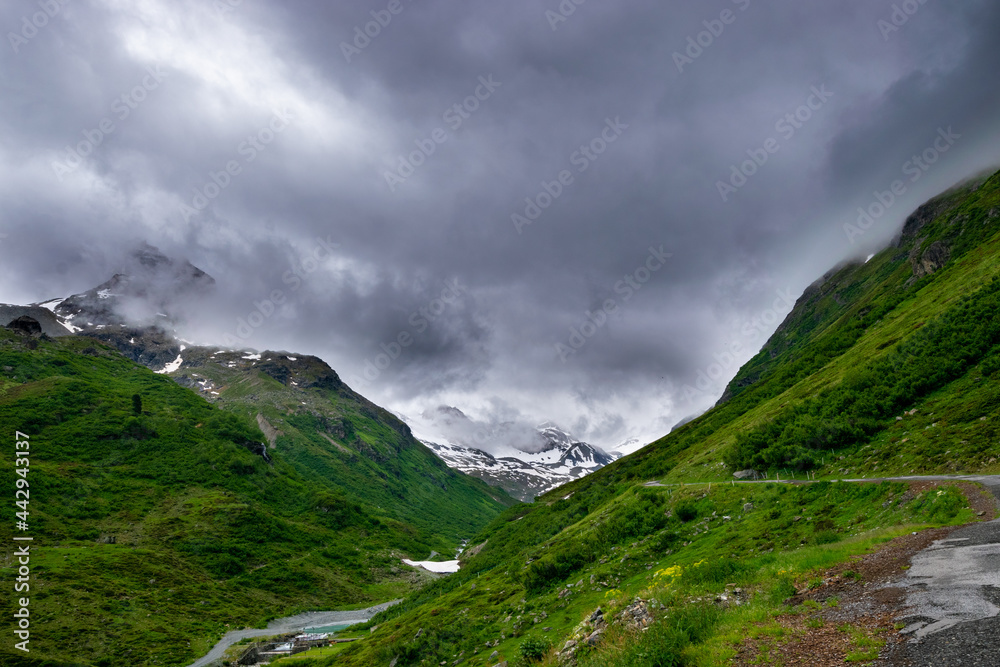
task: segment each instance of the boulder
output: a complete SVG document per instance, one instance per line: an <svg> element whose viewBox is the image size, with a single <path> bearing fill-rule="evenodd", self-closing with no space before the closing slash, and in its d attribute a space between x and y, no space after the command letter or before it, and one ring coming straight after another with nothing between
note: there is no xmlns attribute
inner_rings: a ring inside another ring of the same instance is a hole
<svg viewBox="0 0 1000 667"><path fill-rule="evenodd" d="M6 327L18 333L30 336L38 336L42 334L42 328L39 322L34 318L27 316L21 316L11 321Z"/></svg>

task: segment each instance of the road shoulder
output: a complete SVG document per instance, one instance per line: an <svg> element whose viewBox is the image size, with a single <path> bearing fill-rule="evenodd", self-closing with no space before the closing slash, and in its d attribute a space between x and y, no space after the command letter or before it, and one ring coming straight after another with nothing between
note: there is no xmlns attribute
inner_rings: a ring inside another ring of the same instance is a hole
<svg viewBox="0 0 1000 667"><path fill-rule="evenodd" d="M864 664L898 667L911 664L912 646L907 644L908 637L900 633L904 626L899 620L907 615L907 595L901 585L916 555L959 530L995 519L998 514L998 501L991 492L969 481L910 481L911 490L916 494L944 485L957 486L967 498L972 509L980 519L980 523L924 530L895 538L873 552L859 556L821 573L822 583L804 587L786 601L792 610L774 620L787 631L780 642L750 640L741 644L735 665L759 664L762 657L780 664L806 664L817 667L851 664L867 653L869 657Z"/></svg>

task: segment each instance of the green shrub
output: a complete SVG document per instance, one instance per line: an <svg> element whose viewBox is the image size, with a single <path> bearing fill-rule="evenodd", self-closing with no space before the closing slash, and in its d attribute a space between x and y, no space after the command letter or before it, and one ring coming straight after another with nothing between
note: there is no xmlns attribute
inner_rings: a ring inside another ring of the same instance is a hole
<svg viewBox="0 0 1000 667"><path fill-rule="evenodd" d="M520 657L529 664L541 661L551 648L551 644L545 640L534 638L530 638L521 643L519 650Z"/></svg>
<svg viewBox="0 0 1000 667"><path fill-rule="evenodd" d="M672 531L665 531L658 536L652 545L653 550L661 553L673 548L681 539L680 535L676 532Z"/></svg>
<svg viewBox="0 0 1000 667"><path fill-rule="evenodd" d="M768 594L771 602L774 604L780 603L796 594L796 589L793 581L791 577L787 575L778 575Z"/></svg>
<svg viewBox="0 0 1000 667"><path fill-rule="evenodd" d="M823 530L817 532L814 536L814 541L816 545L820 545L831 544L840 541L840 535L832 530Z"/></svg>
<svg viewBox="0 0 1000 667"><path fill-rule="evenodd" d="M698 518L699 513L697 505L693 502L688 500L684 500L677 503L675 507L675 513L679 520L686 523Z"/></svg>

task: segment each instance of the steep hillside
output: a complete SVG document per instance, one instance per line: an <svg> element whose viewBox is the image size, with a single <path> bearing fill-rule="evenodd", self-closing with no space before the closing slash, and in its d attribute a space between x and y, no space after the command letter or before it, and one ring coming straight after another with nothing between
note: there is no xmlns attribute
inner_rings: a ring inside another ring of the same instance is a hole
<svg viewBox="0 0 1000 667"><path fill-rule="evenodd" d="M220 408L253 419L269 438L269 451L281 453L300 475L317 484L335 488L357 502L373 506L378 516L404 522L441 541L428 546L443 553L454 552L454 548L492 518L499 509L515 502L504 492L453 470L413 437L408 426L392 414L351 390L325 362L318 358L281 352L238 352L201 348L182 349L168 373L179 383L193 389Z"/></svg>
<svg viewBox="0 0 1000 667"><path fill-rule="evenodd" d="M798 588L804 590L828 567L912 527L970 520L964 500L954 489L914 490L902 484L819 483L806 486L732 484L734 472L751 466L768 476L833 478L901 473L1000 472L997 424L1000 409L1000 173L952 190L919 210L907 222L896 243L868 260L838 267L809 289L767 346L736 377L720 405L635 454L541 496L533 505L511 509L480 535L462 571L383 615L372 638L346 651L337 664L491 664L516 657L526 665L544 657L553 664L571 654L582 665L722 664L734 654L733 646L767 621ZM869 647L879 643L862 628L849 629ZM650 622L654 629L646 636L636 631Z"/></svg>
<svg viewBox="0 0 1000 667"><path fill-rule="evenodd" d="M425 576L401 564L400 557L425 558L433 550L449 553L512 501L483 483L448 469L395 419L352 393L317 359L264 361L271 374L240 368L234 359L197 366L223 386L222 410L172 379L146 369L95 339L71 336L55 339L0 329L0 429L13 441L16 430L31 436L30 499L25 508L31 542L31 654L15 653L9 641L0 648L1 664L34 664L32 656L45 656L47 665L185 665L204 653L227 628L253 625L295 612L384 602L425 584ZM15 468L5 465L0 478L5 488L15 489ZM9 557L2 564L5 579L12 582L17 562ZM239 398L244 391L268 397L252 406ZM283 367L298 394L274 378ZM4 522L0 537L11 544L13 520ZM5 595L2 610L10 619L15 599Z"/></svg>
<svg viewBox="0 0 1000 667"><path fill-rule="evenodd" d="M983 182L977 181L950 192L922 207L908 221L898 241L866 262L851 263L832 272L808 290L767 345L733 380L723 403L630 458L608 468L607 474L632 478L665 476L670 479L725 480L736 470L752 467L787 475L808 471L839 476L872 473L996 471L994 455L998 403L996 377L1000 321L996 317L1000 248L1000 173Z"/></svg>

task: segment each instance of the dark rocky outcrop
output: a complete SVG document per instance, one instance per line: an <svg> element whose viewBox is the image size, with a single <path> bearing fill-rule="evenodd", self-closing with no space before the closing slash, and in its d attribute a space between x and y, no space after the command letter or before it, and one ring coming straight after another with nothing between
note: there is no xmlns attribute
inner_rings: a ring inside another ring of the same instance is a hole
<svg viewBox="0 0 1000 667"><path fill-rule="evenodd" d="M944 267L951 255L950 249L943 241L936 241L921 252L922 242L918 241L910 254L909 258L913 272L914 278L918 279L932 274Z"/></svg>
<svg viewBox="0 0 1000 667"><path fill-rule="evenodd" d="M21 316L5 325L7 328L24 335L33 336L40 336L42 333L42 328L39 322L33 318L28 316Z"/></svg>
<svg viewBox="0 0 1000 667"><path fill-rule="evenodd" d="M281 361L276 360L263 363L258 366L259 370L266 374L283 385L288 386L292 373L287 363L282 363Z"/></svg>
<svg viewBox="0 0 1000 667"><path fill-rule="evenodd" d="M262 457L268 464L273 463L267 451L267 445L264 443L247 440L245 440L239 443L239 444L255 454Z"/></svg>
<svg viewBox="0 0 1000 667"><path fill-rule="evenodd" d="M158 370L175 360L181 353L179 342L169 334L158 328L109 327L101 330L88 331L85 335L100 340L113 346L126 357L150 369Z"/></svg>

